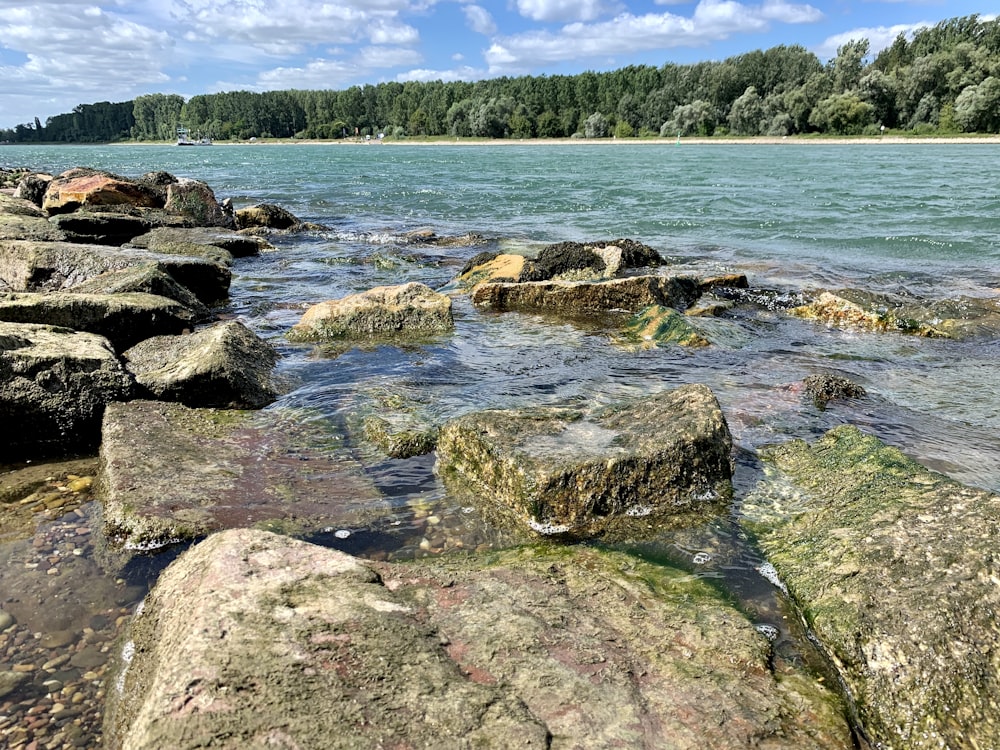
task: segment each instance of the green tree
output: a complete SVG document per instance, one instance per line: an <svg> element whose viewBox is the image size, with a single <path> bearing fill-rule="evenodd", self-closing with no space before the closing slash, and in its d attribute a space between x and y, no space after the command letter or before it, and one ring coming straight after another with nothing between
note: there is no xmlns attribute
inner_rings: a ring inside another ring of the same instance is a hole
<svg viewBox="0 0 1000 750"><path fill-rule="evenodd" d="M608 134L608 122L606 117L598 111L587 117L584 127L584 134L586 138L605 138Z"/></svg>
<svg viewBox="0 0 1000 750"><path fill-rule="evenodd" d="M861 135L866 126L873 124L873 118L874 110L871 104L863 101L855 94L841 93L821 100L813 110L809 122L824 132L840 135Z"/></svg>

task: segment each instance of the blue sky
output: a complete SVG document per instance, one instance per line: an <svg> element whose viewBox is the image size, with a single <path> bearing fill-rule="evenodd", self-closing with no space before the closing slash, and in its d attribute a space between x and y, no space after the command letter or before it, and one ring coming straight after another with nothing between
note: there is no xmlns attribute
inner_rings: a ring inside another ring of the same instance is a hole
<svg viewBox="0 0 1000 750"><path fill-rule="evenodd" d="M128 100L145 93L176 93L185 96L223 91L301 88L342 89L356 84L414 80L475 80L503 75L573 74L586 70L607 70L632 64L694 63L784 44L801 44L826 61L847 39L868 37L875 52L898 35L949 18L991 11L969 0L639 0L344 0L338 3L297 0L47 0L32 3L0 0L0 128L69 111L79 103Z"/></svg>

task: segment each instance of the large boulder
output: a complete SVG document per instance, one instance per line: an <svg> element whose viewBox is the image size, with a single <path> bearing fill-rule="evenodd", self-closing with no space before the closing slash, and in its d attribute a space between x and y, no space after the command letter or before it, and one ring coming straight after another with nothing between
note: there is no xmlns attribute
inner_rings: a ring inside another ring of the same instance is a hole
<svg viewBox="0 0 1000 750"><path fill-rule="evenodd" d="M417 281L402 285L377 287L367 291L312 306L287 334L292 341L320 341L330 339L391 336L410 333L425 334L450 330L453 326L451 300Z"/></svg>
<svg viewBox="0 0 1000 750"><path fill-rule="evenodd" d="M232 211L220 204L211 188L204 182L180 177L177 181L166 185L166 200L163 206L168 212L184 216L192 220L196 226L235 228L235 222Z"/></svg>
<svg viewBox="0 0 1000 750"><path fill-rule="evenodd" d="M105 337L116 351L122 351L149 337L180 333L194 325L195 314L174 300L150 294L138 293L113 294L53 293L29 293L0 293L0 321L19 323L39 323L93 333Z"/></svg>
<svg viewBox="0 0 1000 750"><path fill-rule="evenodd" d="M671 516L719 507L719 501L731 496L731 435L713 392L703 385L690 385L668 392L586 413L576 410L553 408L487 411L468 414L442 426L438 440L436 469L448 483L469 486L469 495L496 512L502 520L539 533L583 538L630 526L636 518L644 524L671 520Z"/></svg>
<svg viewBox="0 0 1000 750"><path fill-rule="evenodd" d="M260 408L277 398L271 382L271 372L277 361L277 355L273 348L238 321L228 321L182 336L159 336L147 339L122 354L127 368L134 376L138 384L147 390L152 397L162 400L177 401L193 407Z"/></svg>
<svg viewBox="0 0 1000 750"><path fill-rule="evenodd" d="M93 277L68 289L67 293L96 294L111 294L142 293L165 297L181 304L193 314L195 322L201 322L209 318L211 314L208 308L187 288L181 285L171 276L151 262L145 264L109 271Z"/></svg>
<svg viewBox="0 0 1000 750"><path fill-rule="evenodd" d="M101 419L107 403L131 398L133 382L119 361L107 340L97 335L44 325L0 323L0 423L6 425L2 439L5 460L94 448L99 442Z"/></svg>
<svg viewBox="0 0 1000 750"><path fill-rule="evenodd" d="M301 220L287 210L277 205L264 203L240 209L235 212L236 227L239 229L258 228L280 229L278 230L292 229L302 224Z"/></svg>
<svg viewBox="0 0 1000 750"><path fill-rule="evenodd" d="M965 486L925 468L853 426L833 428L811 446L800 440L768 449L764 454L771 475L742 505L762 548L820 643L829 651L852 697L872 746L893 750L953 747L1000 747L1000 643L996 613L1000 611L1000 565L996 552L1000 539L1000 496Z"/></svg>
<svg viewBox="0 0 1000 750"><path fill-rule="evenodd" d="M95 487L102 505L102 534L112 546L134 551L193 539L221 529L256 525L299 533L313 533L331 524L362 525L386 510L377 490L353 458L330 450L329 439L314 422L278 411L192 409L177 403L138 400L110 406L104 416L100 454L102 468Z"/></svg>
<svg viewBox="0 0 1000 750"><path fill-rule="evenodd" d="M585 281L548 281L521 283L482 283L473 290L472 299L475 304L499 311L518 310L549 312L569 315L621 311L635 313L651 305L657 305L684 309L700 296L700 288L697 279L680 276L636 276L595 282Z"/></svg>
<svg viewBox="0 0 1000 750"><path fill-rule="evenodd" d="M854 746L835 695L797 668L773 669L768 639L706 583L683 572L592 549L528 550L399 566L366 563L345 554L265 532L238 530L215 534L188 551L164 571L130 625L109 683L104 734L110 746L139 750L289 746L305 750L362 750L391 747L480 748L658 748L731 750L750 747L838 750Z"/></svg>
<svg viewBox="0 0 1000 750"><path fill-rule="evenodd" d="M36 242L21 240L0 240L0 288L12 291L54 291L67 290L103 273L143 265L153 264L188 289L203 303L210 305L226 299L231 279L231 271L223 265L203 258L155 253L138 249L128 249L60 242Z"/></svg>
<svg viewBox="0 0 1000 750"><path fill-rule="evenodd" d="M42 203L42 208L50 214L67 213L83 207L123 205L150 207L155 207L159 205L155 195L145 187L135 182L109 173L83 169L75 169L64 173L49 182Z"/></svg>

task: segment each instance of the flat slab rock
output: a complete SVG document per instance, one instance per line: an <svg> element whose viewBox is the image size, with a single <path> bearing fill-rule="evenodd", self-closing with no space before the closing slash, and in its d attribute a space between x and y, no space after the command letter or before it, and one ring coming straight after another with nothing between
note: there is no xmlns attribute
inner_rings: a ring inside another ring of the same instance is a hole
<svg viewBox="0 0 1000 750"><path fill-rule="evenodd" d="M355 461L328 449L329 439L294 413L204 409L193 409L174 403L139 400L111 406L105 413L100 454L101 470L95 486L103 508L103 534L112 546L134 551L195 539L220 529L255 526L301 532L314 531L329 524L361 525L385 509L379 493Z"/></svg>
<svg viewBox="0 0 1000 750"><path fill-rule="evenodd" d="M1000 543L1000 496L965 486L925 468L851 425L835 428L811 445L797 440L765 451L771 475L743 504L743 513L750 521L762 547L820 642L831 654L857 704L858 713L874 747L898 750L951 747L1000 748L1000 642L996 613L1000 611L1000 565L996 551Z"/></svg>
<svg viewBox="0 0 1000 750"><path fill-rule="evenodd" d="M616 748L696 750L757 747L834 750L853 747L838 699L817 681L792 667L772 669L769 643L750 621L706 584L681 571L645 563L625 555L582 548L529 549L400 565L367 563L339 552L266 532L235 530L216 534L186 552L162 574L129 627L109 684L104 734L110 746L132 750L293 747L303 750L363 750L389 747L480 748Z"/></svg>
<svg viewBox="0 0 1000 750"><path fill-rule="evenodd" d="M468 486L481 505L494 506L509 523L544 534L586 537L602 533L611 525L626 518L652 520L715 506L731 494L731 435L714 393L703 385L687 385L672 391L587 413L568 409L495 410L473 413L447 423L439 432L437 470L448 483Z"/></svg>

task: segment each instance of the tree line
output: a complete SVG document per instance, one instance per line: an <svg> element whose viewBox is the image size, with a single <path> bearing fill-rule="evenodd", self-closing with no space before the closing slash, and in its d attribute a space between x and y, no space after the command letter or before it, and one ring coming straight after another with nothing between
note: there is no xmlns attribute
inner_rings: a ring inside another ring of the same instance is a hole
<svg viewBox="0 0 1000 750"><path fill-rule="evenodd" d="M586 72L576 75L504 77L472 82L389 82L337 90L290 90L259 93L240 91L183 98L177 95L150 94L129 102L81 104L70 113L0 131L0 142L89 142L170 140L182 126L192 134L216 139L283 138L336 139L381 134L393 137L442 136L500 138L616 137L809 134L875 135L887 129L916 133L1000 132L1000 19L985 21L973 14L918 30L910 40L902 34L872 59L868 40L848 41L825 66L816 55L795 44L734 56L722 61L686 65L630 66L609 72Z"/></svg>

